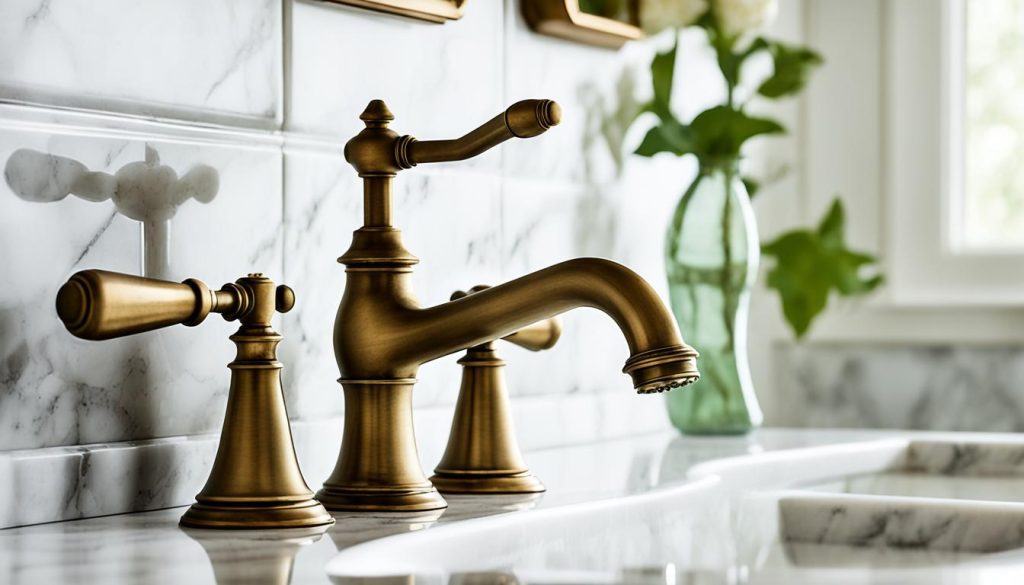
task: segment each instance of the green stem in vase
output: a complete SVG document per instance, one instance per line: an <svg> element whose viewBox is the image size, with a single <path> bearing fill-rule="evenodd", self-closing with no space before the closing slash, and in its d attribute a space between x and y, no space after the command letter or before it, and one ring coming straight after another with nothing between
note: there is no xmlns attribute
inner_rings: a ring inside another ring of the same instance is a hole
<svg viewBox="0 0 1024 585"><path fill-rule="evenodd" d="M727 341L728 345L725 349L730 350L734 349L734 341L735 335L733 318L736 306L733 282L733 253L731 244L732 208L734 194L733 187L733 181L734 175L732 163L728 163L724 173L725 181L725 194L722 217L722 245L724 257L721 278L721 284L724 295L723 310L724 323L728 334Z"/></svg>

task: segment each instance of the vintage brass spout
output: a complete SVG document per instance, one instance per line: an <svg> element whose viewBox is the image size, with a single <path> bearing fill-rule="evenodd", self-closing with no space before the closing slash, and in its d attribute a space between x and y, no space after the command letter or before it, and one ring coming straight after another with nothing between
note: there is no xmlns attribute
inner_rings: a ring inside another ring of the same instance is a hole
<svg viewBox="0 0 1024 585"><path fill-rule="evenodd" d="M341 450L336 467L316 496L330 510L424 510L445 507L445 502L423 474L413 434L411 396L417 370L422 363L508 335L531 324L580 306L598 308L613 318L624 334L631 354L624 367L638 392L651 393L689 384L697 379L696 352L681 340L674 320L650 285L630 269L608 260L589 258L571 260L447 303L421 309L411 289L411 270L418 260L402 246L400 231L391 223L391 186L396 173L420 163L459 160L478 154L512 137L535 137L560 122L560 106L549 100L525 100L512 105L505 112L458 140L417 142L412 136L400 136L387 126L394 117L382 101L373 100L360 117L367 126L346 144L345 155L364 181L364 226L354 232L351 246L338 260L346 266L347 282L335 324L334 346L345 394L345 423Z"/></svg>
<svg viewBox="0 0 1024 585"><path fill-rule="evenodd" d="M301 528L330 525L335 521L314 497L301 475L293 444L280 379L282 364L277 361L276 348L283 338L270 327L274 311L287 312L294 305L294 294L288 286L276 286L271 280L256 272L212 292L203 282L193 279L178 283L98 270L87 270L75 274L59 290L56 302L57 314L71 333L86 340L102 340L149 331L179 323L191 326L201 323L212 312L221 313L226 320L238 320L241 328L229 338L237 345L237 356L229 365L231 376L226 415L216 457L207 484L181 519L183 527L224 529Z"/></svg>

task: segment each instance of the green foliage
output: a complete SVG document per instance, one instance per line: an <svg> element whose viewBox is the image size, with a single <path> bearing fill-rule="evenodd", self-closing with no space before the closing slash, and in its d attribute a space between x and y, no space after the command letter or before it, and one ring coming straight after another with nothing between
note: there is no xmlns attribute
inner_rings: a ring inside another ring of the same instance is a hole
<svg viewBox="0 0 1024 585"><path fill-rule="evenodd" d="M769 98L778 98L793 95L800 92L805 86L811 73L815 68L823 63L822 57L814 51L806 47L789 45L777 42L766 42L766 47L772 56L774 64L774 73L759 86L758 93Z"/></svg>
<svg viewBox="0 0 1024 585"><path fill-rule="evenodd" d="M738 103L736 89L740 84L744 64L753 56L763 52L772 57L773 73L760 83L754 97L777 99L793 96L804 89L812 72L823 63L822 57L812 49L759 37L741 47L741 37L723 35L709 10L695 25L706 32L727 89L726 103L706 109L687 124L676 118L671 108L673 90L677 89L675 75L678 45L655 56L650 66L654 97L642 110L656 114L659 121L646 135L634 153L648 157L668 152L677 156L694 155L703 163L719 163L740 158L745 142L757 136L786 133L784 127L774 120L750 116L745 112L746 102ZM836 199L817 229L794 230L763 246L763 254L776 258L775 266L769 271L767 285L779 292L785 317L799 339L806 334L813 320L824 310L833 291L842 296L863 295L877 288L882 282L873 256L846 249L844 238L845 214L840 200ZM742 177L752 198L761 184L750 177ZM862 277L862 272L871 270L874 275Z"/></svg>
<svg viewBox="0 0 1024 585"><path fill-rule="evenodd" d="M749 116L742 111L726 105L722 105L708 109L696 116L689 126L695 137L696 151L714 159L734 158L739 156L744 141L759 135L785 133L785 129L778 123L773 120Z"/></svg>
<svg viewBox="0 0 1024 585"><path fill-rule="evenodd" d="M776 98L794 94L802 89L813 67L823 62L818 54L807 48L787 45L758 37L741 51L735 51L734 40L722 38L713 27L706 29L716 52L718 64L728 87L728 103L710 108L699 114L688 124L681 123L671 111L671 98L674 87L678 45L674 44L668 51L656 55L651 62L653 97L644 109L657 115L661 123L649 131L635 153L647 157L666 151L678 156L692 154L703 160L739 158L744 142L759 135L784 133L785 129L776 121L747 115L742 106L734 104L733 91L738 84L742 65L747 59L758 52L767 51L772 55L775 65L773 74L762 83L758 91L764 97Z"/></svg>
<svg viewBox="0 0 1024 585"><path fill-rule="evenodd" d="M664 121L650 130L634 153L639 155L649 157L662 152L670 152L679 156L690 153L695 153L693 133L690 127L680 124L677 120L672 119Z"/></svg>
<svg viewBox="0 0 1024 585"><path fill-rule="evenodd" d="M812 321L826 308L830 294L834 291L842 296L853 296L865 294L874 290L883 282L883 278L877 271L877 259L873 256L848 249L845 243L845 212L840 199L836 198L816 230L805 229L793 230L762 246L763 254L775 258L775 264L768 272L766 285L779 293L784 315L799 339L806 334ZM870 272L869 276L861 276L865 271Z"/></svg>
<svg viewBox="0 0 1024 585"><path fill-rule="evenodd" d="M652 156L661 152L670 152L678 156L693 154L702 160L722 160L739 157L742 145L745 141L757 135L785 132L784 128L773 120L748 116L743 112L728 106L716 106L701 113L688 125L681 124L674 118L663 119L661 123L650 130L635 152L642 156Z"/></svg>
<svg viewBox="0 0 1024 585"><path fill-rule="evenodd" d="M668 52L658 54L652 59L651 67L653 90L653 98L646 109L656 114L662 121L675 120L670 108L671 93L673 88L675 64L678 44L674 44Z"/></svg>
<svg viewBox="0 0 1024 585"><path fill-rule="evenodd" d="M754 178L747 176L742 176L741 180L747 192L750 199L753 200L762 187L762 182Z"/></svg>
<svg viewBox="0 0 1024 585"><path fill-rule="evenodd" d="M708 33L716 54L717 62L729 88L734 88L739 84L741 67L749 57L759 52L770 48L770 42L763 38L758 37L744 50L737 53L733 49L733 42L717 35L712 28Z"/></svg>

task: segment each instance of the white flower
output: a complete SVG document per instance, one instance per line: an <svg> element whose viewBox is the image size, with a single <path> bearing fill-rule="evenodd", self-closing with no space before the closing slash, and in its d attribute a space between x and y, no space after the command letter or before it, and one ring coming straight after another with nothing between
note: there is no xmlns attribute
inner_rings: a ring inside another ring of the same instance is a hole
<svg viewBox="0 0 1024 585"><path fill-rule="evenodd" d="M708 0L642 0L639 12L641 27L647 35L652 36L667 28L681 28L691 25L708 10Z"/></svg>
<svg viewBox="0 0 1024 585"><path fill-rule="evenodd" d="M713 13L722 32L727 36L735 36L766 27L774 21L778 13L778 0L714 0Z"/></svg>

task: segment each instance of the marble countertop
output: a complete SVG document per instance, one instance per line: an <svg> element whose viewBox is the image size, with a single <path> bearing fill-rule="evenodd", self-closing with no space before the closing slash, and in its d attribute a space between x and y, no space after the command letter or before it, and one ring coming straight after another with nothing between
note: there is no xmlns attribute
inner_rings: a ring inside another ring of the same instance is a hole
<svg viewBox="0 0 1024 585"><path fill-rule="evenodd" d="M578 503L641 493L686 482L689 469L699 463L725 457L894 436L899 433L880 431L801 430L764 429L745 437L685 437L670 433L659 433L620 440L538 451L527 453L528 464L549 489L546 493L526 498L511 496L472 496L448 497L449 509L440 512L412 514L338 514L336 524L325 531L304 532L286 531L231 532L182 530L177 523L184 508L55 523L0 530L0 582L11 584L59 583L253 583L330 584L323 567L339 550L378 538L477 517Z"/></svg>

